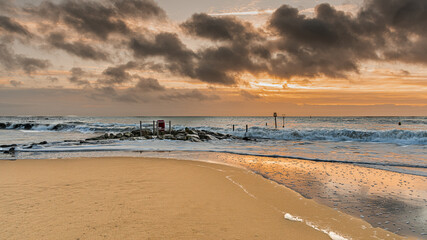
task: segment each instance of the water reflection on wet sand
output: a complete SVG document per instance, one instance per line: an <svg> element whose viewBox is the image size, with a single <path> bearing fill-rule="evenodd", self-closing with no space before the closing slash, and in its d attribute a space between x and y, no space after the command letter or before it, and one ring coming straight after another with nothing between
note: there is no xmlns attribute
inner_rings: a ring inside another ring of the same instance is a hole
<svg viewBox="0 0 427 240"><path fill-rule="evenodd" d="M222 162L233 165L238 165L249 169L267 178L280 183L298 192L304 196L312 199L341 211L364 219L374 226L383 228L400 235L427 238L427 177L418 176L398 173L349 164L337 163L329 163L290 159L232 155L234 154L211 153L169 152L167 153L154 153L158 156L163 155L170 157L185 159L205 159L216 162Z"/></svg>

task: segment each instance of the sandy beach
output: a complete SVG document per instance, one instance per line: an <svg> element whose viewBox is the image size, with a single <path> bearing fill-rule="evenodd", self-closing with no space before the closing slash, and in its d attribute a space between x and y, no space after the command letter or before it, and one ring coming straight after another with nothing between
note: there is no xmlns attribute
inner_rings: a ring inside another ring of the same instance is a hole
<svg viewBox="0 0 427 240"><path fill-rule="evenodd" d="M293 191L246 170L223 165L192 161L149 158L91 158L0 161L0 225L0 239L207 239L402 239L399 236L378 228L373 228L366 222L304 198Z"/></svg>

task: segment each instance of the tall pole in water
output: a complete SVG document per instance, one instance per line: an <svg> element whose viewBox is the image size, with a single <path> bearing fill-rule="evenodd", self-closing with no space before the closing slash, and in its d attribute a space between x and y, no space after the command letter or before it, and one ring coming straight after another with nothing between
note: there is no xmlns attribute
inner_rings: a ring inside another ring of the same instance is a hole
<svg viewBox="0 0 427 240"><path fill-rule="evenodd" d="M285 126L285 116L287 115L283 114L282 117L283 115L283 129Z"/></svg>
<svg viewBox="0 0 427 240"><path fill-rule="evenodd" d="M275 122L275 127L277 130L277 114L275 111L273 115L274 116Z"/></svg>

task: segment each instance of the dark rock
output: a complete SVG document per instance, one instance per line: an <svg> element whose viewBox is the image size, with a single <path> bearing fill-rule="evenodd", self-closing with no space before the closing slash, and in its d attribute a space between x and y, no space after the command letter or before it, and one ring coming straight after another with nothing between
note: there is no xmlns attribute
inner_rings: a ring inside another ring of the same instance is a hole
<svg viewBox="0 0 427 240"><path fill-rule="evenodd" d="M175 138L178 140L187 140L187 138L186 134L182 133L178 133L180 134L175 135Z"/></svg>
<svg viewBox="0 0 427 240"><path fill-rule="evenodd" d="M1 148L16 147L17 145L16 144L13 144L9 145L0 145Z"/></svg>
<svg viewBox="0 0 427 240"><path fill-rule="evenodd" d="M209 140L217 140L219 139L214 136L210 135L206 135L208 141Z"/></svg>
<svg viewBox="0 0 427 240"><path fill-rule="evenodd" d="M5 129L7 126L5 123L0 123L0 129Z"/></svg>
<svg viewBox="0 0 427 240"><path fill-rule="evenodd" d="M255 139L251 139L250 137L243 137L242 140L249 141L257 141Z"/></svg>
<svg viewBox="0 0 427 240"><path fill-rule="evenodd" d="M47 141L43 141L39 143L39 145L43 145L47 144Z"/></svg>
<svg viewBox="0 0 427 240"><path fill-rule="evenodd" d="M197 133L192 130L188 128L185 128L185 133L190 134L194 134L192 135L197 134Z"/></svg>
<svg viewBox="0 0 427 240"><path fill-rule="evenodd" d="M66 125L62 124L58 124L56 125L51 129L56 131L58 130L62 130L61 129L65 128Z"/></svg>
<svg viewBox="0 0 427 240"><path fill-rule="evenodd" d="M201 140L209 140L209 139L207 134L203 132L199 132L198 135Z"/></svg>
<svg viewBox="0 0 427 240"><path fill-rule="evenodd" d="M141 131L139 129L135 130L134 129L131 133L135 136L141 136L141 133L142 131L142 136L152 135L152 132L151 131L146 129L142 129Z"/></svg>
<svg viewBox="0 0 427 240"><path fill-rule="evenodd" d="M165 134L164 137L166 139L172 140L176 140L176 137L171 134Z"/></svg>
<svg viewBox="0 0 427 240"><path fill-rule="evenodd" d="M195 141L200 141L200 137L196 134L187 134L186 139L186 140Z"/></svg>
<svg viewBox="0 0 427 240"><path fill-rule="evenodd" d="M104 138L104 136L101 136L97 137L85 139L85 141L94 141L103 140Z"/></svg>
<svg viewBox="0 0 427 240"><path fill-rule="evenodd" d="M16 148L12 147L8 150L3 152L6 154L9 154L14 155L15 153L15 149Z"/></svg>
<svg viewBox="0 0 427 240"><path fill-rule="evenodd" d="M176 135L180 133L182 133L182 131L173 130L172 129L171 134L175 136Z"/></svg>

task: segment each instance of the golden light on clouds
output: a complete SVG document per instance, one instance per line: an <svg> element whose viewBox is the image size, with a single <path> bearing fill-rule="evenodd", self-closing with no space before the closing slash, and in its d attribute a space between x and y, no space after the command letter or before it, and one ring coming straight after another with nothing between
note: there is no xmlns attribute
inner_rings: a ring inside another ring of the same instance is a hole
<svg viewBox="0 0 427 240"><path fill-rule="evenodd" d="M194 2L190 9L199 9L188 13L190 6L180 6L143 0L94 2L75 0L80 4L72 4L67 0L60 3L49 0L42 4L24 4L17 0L14 14L4 13L0 27L0 101L11 106L16 102L35 98L47 105L74 105L68 108L77 111L84 100L84 106L97 106L107 103L123 107L123 112L132 112L132 108L139 104L158 104L167 106L164 111L171 111L178 106L189 113L193 107L201 105L211 109L214 116L229 113L234 107L238 113L246 106L256 115L283 105L290 107L296 115L315 111L314 106L328 106L327 113L342 114L342 109L336 106L375 106L378 112L371 109L364 114L394 113L395 106L409 106L405 114L427 115L427 60L423 47L427 41L427 34L421 23L425 14L422 8L410 10L415 12L401 16L402 22L388 22L382 18L394 19L392 14L401 8L395 4L384 5L378 0L370 0L360 3L353 1L334 1L335 5L306 1L300 2L295 6L264 1L244 1L219 8L206 1ZM58 96L61 92L65 97L56 101L47 96ZM363 15L370 15L373 20L367 24ZM424 6L424 0L413 0ZM354 114L363 114L358 107ZM179 20L171 18L179 13Z"/></svg>

